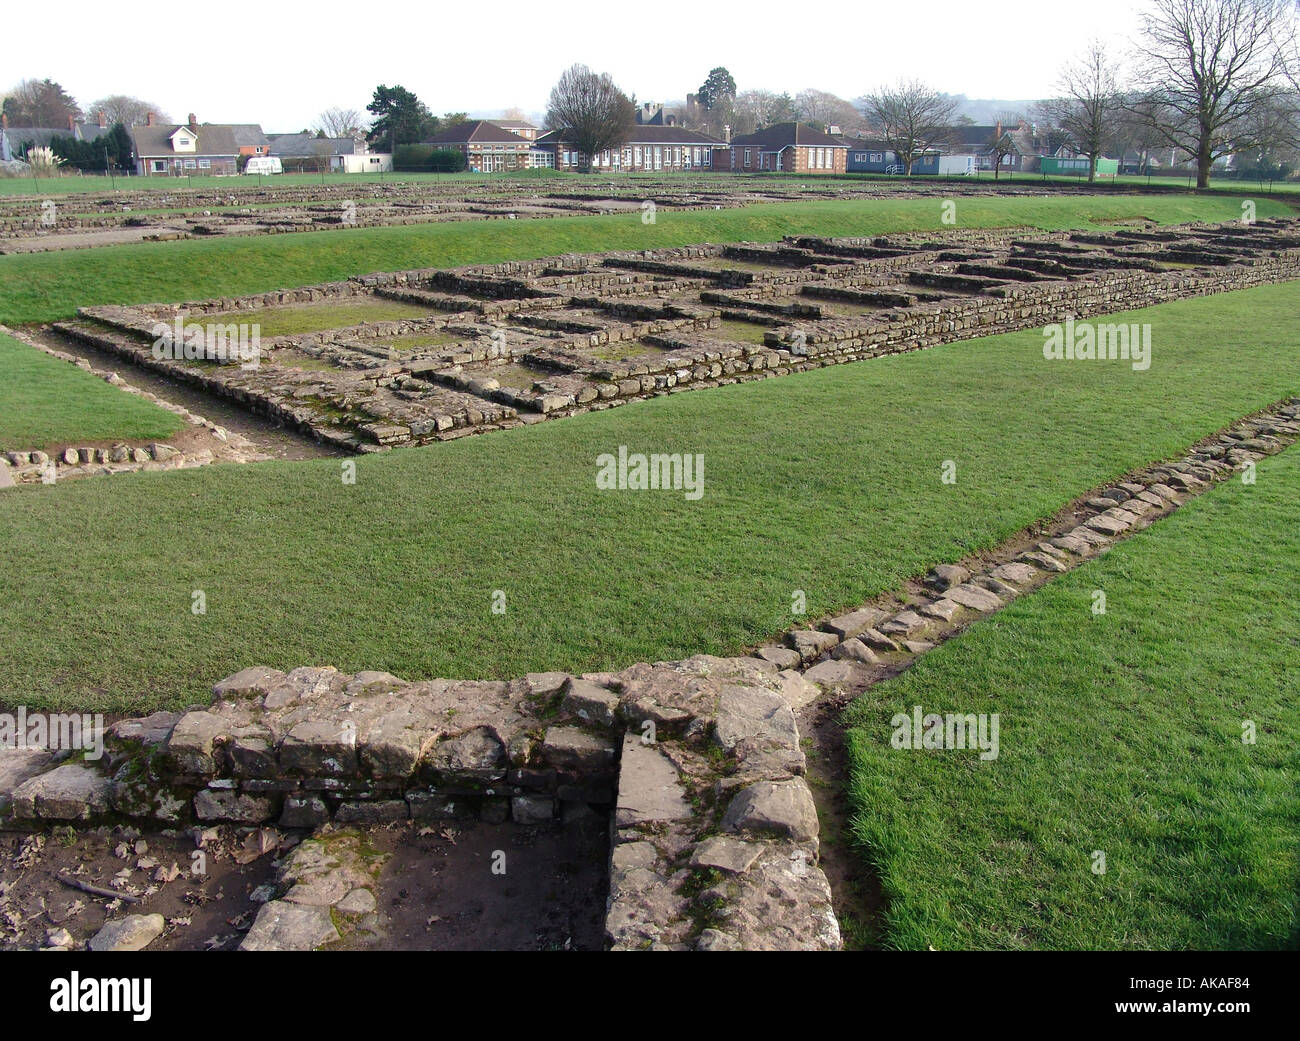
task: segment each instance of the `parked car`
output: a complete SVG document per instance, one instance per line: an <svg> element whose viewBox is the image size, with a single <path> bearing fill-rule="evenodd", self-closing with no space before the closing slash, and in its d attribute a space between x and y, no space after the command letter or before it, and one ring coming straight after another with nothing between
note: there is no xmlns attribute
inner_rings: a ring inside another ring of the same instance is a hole
<svg viewBox="0 0 1300 1041"><path fill-rule="evenodd" d="M243 173L248 174L282 174L283 170L281 158L273 156L262 156L260 157L251 157L247 160Z"/></svg>

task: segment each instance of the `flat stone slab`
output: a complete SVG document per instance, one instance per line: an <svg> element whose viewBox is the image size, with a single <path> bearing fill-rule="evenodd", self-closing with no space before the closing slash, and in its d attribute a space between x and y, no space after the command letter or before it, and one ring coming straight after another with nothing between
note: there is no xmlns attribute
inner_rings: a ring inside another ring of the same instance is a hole
<svg viewBox="0 0 1300 1041"><path fill-rule="evenodd" d="M946 593L947 598L971 609L983 612L989 612L997 609L1002 606L1001 598L989 591L973 584L970 583L951 588Z"/></svg>
<svg viewBox="0 0 1300 1041"><path fill-rule="evenodd" d="M112 781L90 768L73 764L65 764L45 773L34 776L20 784L12 793L14 817L25 819L86 820L109 811L112 787Z"/></svg>
<svg viewBox="0 0 1300 1041"><path fill-rule="evenodd" d="M829 687L846 687L866 683L871 675L871 670L865 664L849 659L823 661L804 672L805 681Z"/></svg>
<svg viewBox="0 0 1300 1041"><path fill-rule="evenodd" d="M808 682L802 674L792 669L786 669L779 672L777 678L781 688L780 692L792 709L797 711L821 697L821 690L816 684Z"/></svg>
<svg viewBox="0 0 1300 1041"><path fill-rule="evenodd" d="M863 608L853 612L833 618L823 623L823 628L827 631L833 633L841 640L856 636L880 622L886 616L885 612L872 608Z"/></svg>
<svg viewBox="0 0 1300 1041"><path fill-rule="evenodd" d="M11 803L13 792L25 782L50 768L54 761L54 755L42 749L12 748L0 748L0 813L4 812Z"/></svg>
<svg viewBox="0 0 1300 1041"><path fill-rule="evenodd" d="M946 622L953 618L960 606L953 600L946 597L927 604L919 608L919 613L924 616L937 619Z"/></svg>
<svg viewBox="0 0 1300 1041"><path fill-rule="evenodd" d="M901 635L908 636L920 631L930 625L931 621L923 617L915 611L906 610L889 619L878 628L880 632L890 636Z"/></svg>
<svg viewBox="0 0 1300 1041"><path fill-rule="evenodd" d="M1102 534L1113 536L1118 535L1125 531L1131 525L1123 523L1108 515L1103 514L1090 518L1083 525Z"/></svg>
<svg viewBox="0 0 1300 1041"><path fill-rule="evenodd" d="M245 951L306 951L313 950L339 939L339 933L332 920L329 908L324 906L295 904L276 899L263 905L252 927L238 948Z"/></svg>
<svg viewBox="0 0 1300 1041"><path fill-rule="evenodd" d="M90 951L139 951L146 947L164 931L166 923L162 914L130 915L123 918L106 922L88 944Z"/></svg>
<svg viewBox="0 0 1300 1041"><path fill-rule="evenodd" d="M693 852L690 862L692 867L703 868L713 868L733 874L743 874L766 849L763 843L752 843L724 836L713 836L700 843Z"/></svg>
<svg viewBox="0 0 1300 1041"><path fill-rule="evenodd" d="M566 766L581 770L596 770L611 764L614 760L615 750L612 742L575 727L552 727L546 732L542 745L543 755L549 763L559 766Z"/></svg>
<svg viewBox="0 0 1300 1041"><path fill-rule="evenodd" d="M613 727L616 722L616 712L620 696L612 691L585 680L577 678L570 680L561 705L562 711L570 712L586 722L603 727Z"/></svg>
<svg viewBox="0 0 1300 1041"><path fill-rule="evenodd" d="M832 648L839 642L839 638L832 633L813 630L797 630L785 634L785 638L790 647L799 653L802 660L807 662L815 659Z"/></svg>
<svg viewBox="0 0 1300 1041"><path fill-rule="evenodd" d="M775 664L781 669L787 669L796 667L801 663L802 659L799 652L790 648L773 645L765 645L754 651L754 656L760 659Z"/></svg>
<svg viewBox="0 0 1300 1041"><path fill-rule="evenodd" d="M800 778L783 781L763 781L745 789L734 797L723 818L722 827L724 831L766 836L787 837L800 842L815 839L818 833L818 821L814 801L806 783Z"/></svg>
<svg viewBox="0 0 1300 1041"><path fill-rule="evenodd" d="M994 568L990 573L994 578L1016 585L1025 585L1031 583L1036 577L1038 572L1034 567L1022 562L1012 562L1000 565Z"/></svg>
<svg viewBox="0 0 1300 1041"><path fill-rule="evenodd" d="M1030 564L1040 569L1053 573L1063 573L1069 570L1068 566L1058 558L1045 553L1035 551L1023 553L1019 559L1022 562Z"/></svg>
<svg viewBox="0 0 1300 1041"><path fill-rule="evenodd" d="M867 664L875 664L879 662L878 656L860 639L854 637L845 641L832 652L834 658L838 660L846 659Z"/></svg>
<svg viewBox="0 0 1300 1041"><path fill-rule="evenodd" d="M926 584L940 591L945 591L954 586L960 585L970 580L971 574L969 570L961 565L947 564L941 564L932 569L925 579Z"/></svg>
<svg viewBox="0 0 1300 1041"><path fill-rule="evenodd" d="M768 740L797 749L798 739L794 715L789 703L780 694L758 687L735 685L727 685L721 694L715 720L715 738L723 748L730 751L747 739Z"/></svg>
<svg viewBox="0 0 1300 1041"><path fill-rule="evenodd" d="M639 734L624 735L616 810L616 826L625 827L644 823L680 820L689 817L692 812L675 766L656 745L643 743Z"/></svg>

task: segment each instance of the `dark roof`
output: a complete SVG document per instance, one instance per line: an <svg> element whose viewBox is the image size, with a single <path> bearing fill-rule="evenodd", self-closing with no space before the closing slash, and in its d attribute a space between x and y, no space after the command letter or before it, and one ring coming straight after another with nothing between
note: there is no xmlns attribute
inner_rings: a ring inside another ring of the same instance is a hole
<svg viewBox="0 0 1300 1041"><path fill-rule="evenodd" d="M270 145L258 125L235 125L199 124L195 129L197 140L194 152L177 153L173 147L170 139L175 132L182 127L189 129L188 124L157 124L153 126L139 125L129 128L136 155L140 157L153 157L179 155L230 156L239 155L240 143Z"/></svg>
<svg viewBox="0 0 1300 1041"><path fill-rule="evenodd" d="M533 124L525 120L516 120L501 119L490 121L498 126L507 129L511 129L516 127L528 129L539 129Z"/></svg>
<svg viewBox="0 0 1300 1041"><path fill-rule="evenodd" d="M427 144L443 144L492 143L531 144L528 140L491 122L482 120L476 120L458 124L433 136L422 143Z"/></svg>
<svg viewBox="0 0 1300 1041"><path fill-rule="evenodd" d="M725 147L725 142L705 134L675 126L643 125L635 125L631 129L620 147L648 144L659 144L720 147ZM566 131L553 130L539 136L535 143L539 146L553 145L565 140Z"/></svg>
<svg viewBox="0 0 1300 1041"><path fill-rule="evenodd" d="M357 142L351 137L329 138L320 138L311 134L291 133L268 135L271 155L294 157L315 157L323 155L344 155L355 154L357 150Z"/></svg>
<svg viewBox="0 0 1300 1041"><path fill-rule="evenodd" d="M983 153L988 151L998 130L998 124L991 125L959 125L951 128L951 146L957 150ZM1020 154L1033 154L1035 151L1032 132L1015 124L1003 124L1002 131L1004 136L1009 136Z"/></svg>
<svg viewBox="0 0 1300 1041"><path fill-rule="evenodd" d="M73 137L73 131L67 128L20 127L10 126L5 131L12 148L16 151L28 143L35 147L43 147L48 146L54 137Z"/></svg>
<svg viewBox="0 0 1300 1041"><path fill-rule="evenodd" d="M831 135L799 123L789 122L773 125L751 134L738 136L731 141L731 146L753 147L775 150L795 145L814 146L849 147L848 143L844 137Z"/></svg>

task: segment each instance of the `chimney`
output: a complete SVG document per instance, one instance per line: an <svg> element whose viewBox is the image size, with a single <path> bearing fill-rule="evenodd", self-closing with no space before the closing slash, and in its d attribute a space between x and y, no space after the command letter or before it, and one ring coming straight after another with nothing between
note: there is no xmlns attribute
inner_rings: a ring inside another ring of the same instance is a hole
<svg viewBox="0 0 1300 1041"><path fill-rule="evenodd" d="M197 120L195 115L192 111L188 116L188 124L191 131L195 131L197 128Z"/></svg>
<svg viewBox="0 0 1300 1041"><path fill-rule="evenodd" d="M151 127L155 125L155 112L149 111L146 117L146 126Z"/></svg>
<svg viewBox="0 0 1300 1041"><path fill-rule="evenodd" d="M100 128L106 128L107 126L106 113L101 109L97 115L97 123Z"/></svg>

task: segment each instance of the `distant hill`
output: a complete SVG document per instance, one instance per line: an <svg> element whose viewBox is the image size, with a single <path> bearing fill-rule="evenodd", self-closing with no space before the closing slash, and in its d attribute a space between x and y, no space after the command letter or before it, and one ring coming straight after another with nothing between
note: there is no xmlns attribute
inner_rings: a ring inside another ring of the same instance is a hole
<svg viewBox="0 0 1300 1041"><path fill-rule="evenodd" d="M971 99L963 95L954 95L954 99L958 102L958 114L967 117L977 124L986 125L995 124L999 117L1007 113L1018 114L1027 118L1038 100Z"/></svg>

